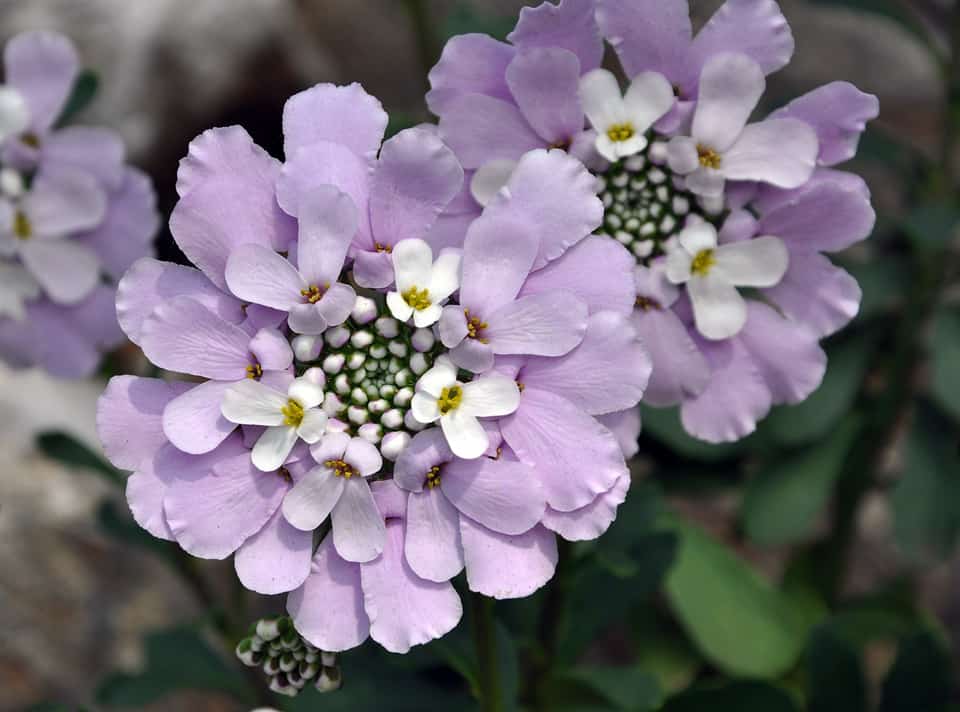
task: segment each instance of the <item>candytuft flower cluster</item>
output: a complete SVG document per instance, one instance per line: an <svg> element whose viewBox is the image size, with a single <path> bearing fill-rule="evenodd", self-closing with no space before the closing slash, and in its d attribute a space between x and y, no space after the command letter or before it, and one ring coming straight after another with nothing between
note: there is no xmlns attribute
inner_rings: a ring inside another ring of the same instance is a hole
<svg viewBox="0 0 960 712"><path fill-rule="evenodd" d="M67 38L51 32L29 32L14 37L5 46L3 56L5 82L0 87L0 359L15 367L38 366L59 377L85 377L94 371L103 353L125 341L114 315L115 283L135 260L152 253L151 241L158 225L152 184L143 173L125 164L125 149L119 136L109 129L63 125L77 107L75 92L82 93L83 81L76 49Z"/></svg>

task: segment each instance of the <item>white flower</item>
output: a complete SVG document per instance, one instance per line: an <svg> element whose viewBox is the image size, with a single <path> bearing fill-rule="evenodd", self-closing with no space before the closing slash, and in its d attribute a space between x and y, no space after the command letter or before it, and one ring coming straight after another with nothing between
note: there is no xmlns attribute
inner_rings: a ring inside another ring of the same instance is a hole
<svg viewBox="0 0 960 712"><path fill-rule="evenodd" d="M489 446L488 434L477 418L505 416L513 413L519 405L520 391L515 381L500 375L485 376L465 384L457 380L457 369L449 359L440 356L432 368L421 377L417 385L417 392L412 399L411 412L417 421L424 424L440 421L440 426L453 453L462 459L473 459L482 456Z"/></svg>
<svg viewBox="0 0 960 712"><path fill-rule="evenodd" d="M8 86L0 85L0 142L12 136L23 133L29 126L30 122L29 108L23 95L17 90Z"/></svg>
<svg viewBox="0 0 960 712"><path fill-rule="evenodd" d="M697 329L708 339L719 340L732 337L740 331L747 319L747 305L735 287L771 287L780 282L788 266L788 252L782 240L770 235L718 246L718 232L711 224L704 222L687 227L678 237L678 244L667 254L667 278L674 284L685 284L692 304Z"/></svg>
<svg viewBox="0 0 960 712"><path fill-rule="evenodd" d="M392 255L395 273L396 291L388 292L387 303L393 316L404 323L413 316L415 327L422 328L430 326L440 318L442 303L459 288L462 251L455 249L443 249L434 263L432 250L429 244L419 239L405 239L393 246Z"/></svg>
<svg viewBox="0 0 960 712"><path fill-rule="evenodd" d="M655 72L645 72L636 76L625 94L621 94L621 89L614 75L605 69L596 69L581 77L579 91L585 114L597 133L596 150L607 160L614 162L644 150L648 143L645 133L671 109L675 101L673 88L665 77Z"/></svg>
<svg viewBox="0 0 960 712"><path fill-rule="evenodd" d="M302 377L294 379L285 394L259 381L247 380L236 383L226 391L220 411L226 419L237 424L267 426L251 452L253 464L263 472L273 472L283 465L299 438L310 444L318 442L324 434L328 416L319 406L324 400L324 387L316 382L322 372L317 369L312 369Z"/></svg>
<svg viewBox="0 0 960 712"><path fill-rule="evenodd" d="M30 273L20 265L10 262L0 261L0 317L10 317L15 320L22 320L25 315L24 302L39 296L40 292L40 286Z"/></svg>

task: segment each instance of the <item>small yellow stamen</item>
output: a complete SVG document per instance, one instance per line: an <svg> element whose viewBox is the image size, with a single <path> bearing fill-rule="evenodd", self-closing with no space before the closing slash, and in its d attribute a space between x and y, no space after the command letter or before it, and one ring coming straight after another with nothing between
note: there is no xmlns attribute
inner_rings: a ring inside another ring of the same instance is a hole
<svg viewBox="0 0 960 712"><path fill-rule="evenodd" d="M572 144L572 140L569 138L564 139L556 141L552 143L547 147L550 149L555 149L568 150Z"/></svg>
<svg viewBox="0 0 960 712"><path fill-rule="evenodd" d="M262 377L263 373L262 366L258 363L254 363L246 367L246 378L254 380L258 380Z"/></svg>
<svg viewBox="0 0 960 712"><path fill-rule="evenodd" d="M658 311L662 310L661 304L655 300L651 298L643 296L637 296L635 303L638 308L644 311L649 311L654 310Z"/></svg>
<svg viewBox="0 0 960 712"><path fill-rule="evenodd" d="M706 249L698 252L694 258L691 265L691 272L696 275L701 276L706 276L715 263L714 251L711 249Z"/></svg>
<svg viewBox="0 0 960 712"><path fill-rule="evenodd" d="M22 135L21 138L22 143L34 149L39 148L40 144L39 137L35 134L31 132Z"/></svg>
<svg viewBox="0 0 960 712"><path fill-rule="evenodd" d="M635 130L632 124L627 123L611 125L606 132L609 139L614 142L621 142L626 141L634 137L635 133Z"/></svg>
<svg viewBox="0 0 960 712"><path fill-rule="evenodd" d="M465 308L464 313L467 319L467 336L477 340L485 344L489 342L489 340L481 336L481 332L488 327L488 323L482 320L478 317L470 317L470 310Z"/></svg>
<svg viewBox="0 0 960 712"><path fill-rule="evenodd" d="M392 253L392 247L375 241L374 245L376 253L385 253L389 254Z"/></svg>
<svg viewBox="0 0 960 712"><path fill-rule="evenodd" d="M293 480L292 476L287 468L281 466L277 471L277 475L279 476L287 482L292 484Z"/></svg>
<svg viewBox="0 0 960 712"><path fill-rule="evenodd" d="M439 411L441 415L445 415L451 411L459 407L461 403L463 395L462 387L458 385L454 385L443 389L437 402Z"/></svg>
<svg viewBox="0 0 960 712"><path fill-rule="evenodd" d="M284 416L284 424L291 427L299 427L303 421L304 415L304 408L300 403L293 399L288 399L287 404L281 408L281 412Z"/></svg>
<svg viewBox="0 0 960 712"><path fill-rule="evenodd" d="M426 479L426 484L429 489L434 489L440 485L441 481L440 466L434 466L427 472Z"/></svg>
<svg viewBox="0 0 960 712"><path fill-rule="evenodd" d="M525 389L525 384L519 381L516 381L516 384L520 393L523 393Z"/></svg>
<svg viewBox="0 0 960 712"><path fill-rule="evenodd" d="M425 288L421 290L414 286L412 286L401 294L405 302L412 308L418 311L424 310L430 307L432 303L429 297L429 290Z"/></svg>
<svg viewBox="0 0 960 712"><path fill-rule="evenodd" d="M325 466L333 470L335 476L349 479L358 475L357 470L341 459L333 459L325 461Z"/></svg>
<svg viewBox="0 0 960 712"><path fill-rule="evenodd" d="M318 302L329 288L331 284L327 283L321 288L315 285L311 285L307 288L300 291L301 294L308 303L314 304Z"/></svg>
<svg viewBox="0 0 960 712"><path fill-rule="evenodd" d="M720 154L718 152L711 148L702 144L698 144L697 147L698 156L700 165L703 167L717 170L721 167L722 161Z"/></svg>
<svg viewBox="0 0 960 712"><path fill-rule="evenodd" d="M17 211L14 220L14 233L19 239L24 240L31 238L32 234L32 225L26 215L21 211Z"/></svg>

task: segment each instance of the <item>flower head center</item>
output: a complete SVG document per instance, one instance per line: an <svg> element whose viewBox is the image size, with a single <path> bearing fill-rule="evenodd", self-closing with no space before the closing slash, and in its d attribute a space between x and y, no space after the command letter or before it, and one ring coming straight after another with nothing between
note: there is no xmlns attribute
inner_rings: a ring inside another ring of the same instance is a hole
<svg viewBox="0 0 960 712"><path fill-rule="evenodd" d="M246 367L246 378L254 380L258 380L262 377L263 373L262 367L259 363L255 362L254 363Z"/></svg>
<svg viewBox="0 0 960 712"><path fill-rule="evenodd" d="M441 415L445 415L459 407L462 401L463 393L463 388L459 385L453 385L442 390L437 402L438 409Z"/></svg>
<svg viewBox="0 0 960 712"><path fill-rule="evenodd" d="M31 222L22 211L17 211L14 220L14 233L19 239L24 240L31 239L33 232Z"/></svg>
<svg viewBox="0 0 960 712"><path fill-rule="evenodd" d="M638 295L635 302L636 307L644 311L649 311L654 310L658 311L662 310L662 306L659 302L652 298Z"/></svg>
<svg viewBox="0 0 960 712"><path fill-rule="evenodd" d="M359 474L356 469L341 459L332 459L324 462L325 466L333 470L334 475L345 479L349 479Z"/></svg>
<svg viewBox="0 0 960 712"><path fill-rule="evenodd" d="M707 275L716 262L713 249L705 249L698 252L694 258L691 265L691 273L702 277Z"/></svg>
<svg viewBox="0 0 960 712"><path fill-rule="evenodd" d="M622 123L618 124L614 124L607 129L607 137L613 142L624 142L634 137L636 132L632 124L630 123Z"/></svg>
<svg viewBox="0 0 960 712"><path fill-rule="evenodd" d="M699 163L702 167L717 170L721 167L722 161L720 154L715 150L702 144L697 144L697 150Z"/></svg>
<svg viewBox="0 0 960 712"><path fill-rule="evenodd" d="M284 416L284 424L291 427L299 427L303 421L304 415L304 408L299 402L291 398L288 400L286 405L281 408L281 412Z"/></svg>
<svg viewBox="0 0 960 712"><path fill-rule="evenodd" d="M488 328L488 323L475 316L471 318L469 309L465 309L464 313L467 320L467 336L470 338L476 339L483 343L488 343L489 340L482 336L482 331Z"/></svg>
<svg viewBox="0 0 960 712"><path fill-rule="evenodd" d="M420 311L424 310L432 306L428 289L419 289L415 286L411 286L400 295L409 306L415 310Z"/></svg>
<svg viewBox="0 0 960 712"><path fill-rule="evenodd" d="M303 296L307 303L314 304L321 300L324 294L330 287L329 283L326 283L322 289L316 285L312 285L300 291L301 295Z"/></svg>
<svg viewBox="0 0 960 712"><path fill-rule="evenodd" d="M429 489L433 489L437 487L441 484L441 475L439 466L432 466L426 474L426 485Z"/></svg>

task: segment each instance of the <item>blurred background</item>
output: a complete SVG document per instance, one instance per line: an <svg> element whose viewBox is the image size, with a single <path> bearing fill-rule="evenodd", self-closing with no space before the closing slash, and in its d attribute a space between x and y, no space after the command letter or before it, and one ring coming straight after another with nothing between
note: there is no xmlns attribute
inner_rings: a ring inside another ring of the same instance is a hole
<svg viewBox="0 0 960 712"><path fill-rule="evenodd" d="M830 367L824 385L804 405L776 410L755 435L733 446L708 446L686 438L673 411L647 411L631 494L610 534L593 545L570 548L557 580L530 600L497 604L502 630L504 709L578 710L914 711L960 710L954 648L960 641L960 567L955 546L960 523L960 287L957 277L957 194L944 153L960 125L960 114L949 109L950 0L780 0L798 43L793 63L772 78L767 98L772 107L827 81L846 79L881 98L881 118L870 127L852 169L867 177L879 216L876 235L840 260L865 288L861 317L829 343ZM232 659L231 637L257 614L281 612L283 600L238 595L230 562L193 562L138 529L127 514L122 479L97 456L93 408L104 383L59 383L37 372L11 372L0 366L0 710L248 710L264 702L253 679ZM359 82L386 105L394 131L429 119L423 100L427 73L447 37L468 31L505 36L523 3L505 0L4 0L0 5L0 41L26 29L55 28L73 37L87 66L100 76L100 92L80 120L120 130L134 162L152 174L164 214L174 205L176 166L193 137L210 126L242 123L261 145L280 157L282 105L288 96L319 81ZM455 635L402 658L365 650L341 657L346 687L331 695L305 694L292 704L274 697L273 706L302 710L369 710L471 709L468 620ZM114 371L145 368L135 352L124 352L112 361ZM161 258L181 259L167 232L157 238ZM721 3L691 0L699 23Z"/></svg>

